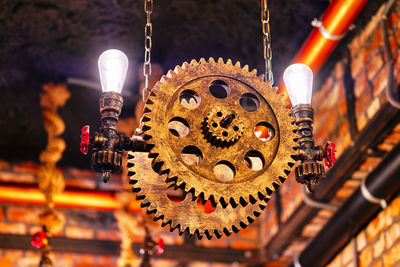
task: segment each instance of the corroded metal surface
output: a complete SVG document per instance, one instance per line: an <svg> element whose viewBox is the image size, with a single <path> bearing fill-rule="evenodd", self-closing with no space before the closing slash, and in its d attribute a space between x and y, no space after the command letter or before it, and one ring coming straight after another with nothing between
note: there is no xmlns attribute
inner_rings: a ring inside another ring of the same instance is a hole
<svg viewBox="0 0 400 267"><path fill-rule="evenodd" d="M202 199L220 203L224 206L230 203L234 206L240 203L243 207L250 202L254 203L258 199L262 200L269 195L284 181L293 161L291 155L295 154L293 147L297 146L293 140L295 136L291 118L280 97L270 85L263 81L263 76L258 76L256 71L249 72L247 65L241 68L239 63L234 64L229 60L225 64L221 58L216 62L211 57L207 63L203 58L198 62L194 61L176 67L174 71L170 71L156 85L146 104L141 126L148 144L154 145L150 152L152 157L155 157L153 165L161 174L168 173L168 181L173 181L180 188ZM216 146L209 142L203 133L203 124L213 110L218 108L227 112L220 117L219 127L226 127L228 137L231 129L243 125L243 132L237 142L229 146ZM256 126L261 124L271 128L270 137L266 140L260 140L255 133ZM250 160L258 157L257 168L252 168Z"/></svg>
<svg viewBox="0 0 400 267"><path fill-rule="evenodd" d="M148 157L149 153L143 152L130 152L128 160L129 174L133 185L134 191L139 191L136 197L142 200L142 207L147 207L147 213L154 213L155 220L162 220L162 225L165 226L169 225L172 230L178 229L180 234L187 232L189 236L196 235L199 239L205 235L209 239L213 236L220 238L223 234L228 235L238 231L254 221L255 217L258 217L266 206L266 201L259 201L253 204L249 204L245 207L238 206L236 209L231 206L224 208L218 203L213 213L206 213L200 210L196 201L191 193L188 193L183 201L179 202L173 202L168 198L167 193L169 186L166 182L167 175L158 175L152 168L153 159Z"/></svg>

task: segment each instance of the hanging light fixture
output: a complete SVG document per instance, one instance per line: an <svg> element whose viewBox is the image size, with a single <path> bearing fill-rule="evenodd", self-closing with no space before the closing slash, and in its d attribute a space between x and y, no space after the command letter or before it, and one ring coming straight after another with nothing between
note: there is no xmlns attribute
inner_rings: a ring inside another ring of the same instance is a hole
<svg viewBox="0 0 400 267"><path fill-rule="evenodd" d="M153 91L148 88L148 79L151 74L150 54L152 25L150 20L153 4L153 0L145 0L145 10L147 17L145 32L145 56L143 72L145 79L144 97L146 91L150 91L141 121L140 128L131 139L118 131L116 126L123 102L121 93L128 66L128 59L122 52L114 49L105 51L99 58L99 69L103 92L100 99L101 127L99 133L90 134L88 126L83 127L81 138L81 152L86 154L92 148L91 164L94 171L102 172L105 183L110 179L110 173L121 172L121 157L124 150L128 151L128 175L138 198L150 213L155 213L155 219L162 219L164 225L170 225L172 229L179 229L180 234L187 232L189 236L196 235L200 238L205 234L208 238L227 236L244 228L260 215L272 193L283 183L294 164L293 158L302 161L295 169L297 181L307 185L311 191L324 176L323 159L330 168L335 160L333 143L328 143L325 149L314 145L312 124L314 112L311 105L313 74L309 67L303 64L295 64L288 67L283 76L293 105L291 112L285 108L285 102L275 93L277 88L273 87L271 37L269 26L269 13L266 0L261 0L261 17L263 33L265 75L257 76L257 71L249 71L248 66L241 66L239 62L233 64L231 60L214 59L186 62L161 78ZM184 197L179 203L169 202L166 192L171 187L182 190ZM213 207L212 212L205 212L198 209L198 202L204 203L209 202Z"/></svg>
<svg viewBox="0 0 400 267"><path fill-rule="evenodd" d="M100 100L101 125L100 132L90 136L90 127L87 125L82 128L80 150L83 154L87 154L91 147L93 151L91 158L91 164L94 171L102 173L104 182L108 182L111 173L117 173L121 172L122 154L123 150L144 150L144 144L139 138L130 138L117 131L117 123L123 104L123 99L121 93L128 68L129 62L127 57L122 51L115 49L111 49L103 52L100 56L98 61L98 65L102 89ZM139 148L141 144L143 147Z"/></svg>
<svg viewBox="0 0 400 267"><path fill-rule="evenodd" d="M311 104L313 79L313 72L307 65L300 63L289 65L284 72L283 77L292 105L293 115L295 119L295 123L298 127L298 132L299 138L298 140L299 146L297 159L301 161L300 165L296 166L295 171L296 180L300 183L307 185L310 191L314 191L317 183L325 176L325 170L324 165L318 161L325 160L325 165L329 167L333 167L335 160L335 144L329 141L324 149L319 146L314 146L313 135L313 129L314 111Z"/></svg>

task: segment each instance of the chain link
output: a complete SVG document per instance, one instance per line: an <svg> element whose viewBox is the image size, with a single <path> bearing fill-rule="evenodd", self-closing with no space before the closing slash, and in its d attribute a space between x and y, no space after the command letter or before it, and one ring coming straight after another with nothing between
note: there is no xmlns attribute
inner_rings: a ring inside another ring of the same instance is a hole
<svg viewBox="0 0 400 267"><path fill-rule="evenodd" d="M272 70L272 55L271 42L270 23L269 25L270 19L270 15L268 7L268 0L261 0L261 17L263 36L263 48L264 52L265 68L265 78L264 76L265 81L270 81L274 82Z"/></svg>
<svg viewBox="0 0 400 267"><path fill-rule="evenodd" d="M144 10L146 14L146 23L144 32L145 38L145 50L144 55L143 74L145 78L145 86L143 89L143 101L145 98L145 91L150 92L149 85L149 78L151 75L151 59L152 37L152 31L151 14L153 10L153 0L144 0Z"/></svg>

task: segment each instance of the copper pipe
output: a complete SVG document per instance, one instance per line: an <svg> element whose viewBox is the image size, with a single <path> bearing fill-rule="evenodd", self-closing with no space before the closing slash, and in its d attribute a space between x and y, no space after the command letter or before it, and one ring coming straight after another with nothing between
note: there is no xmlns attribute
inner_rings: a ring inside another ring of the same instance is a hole
<svg viewBox="0 0 400 267"><path fill-rule="evenodd" d="M54 194L53 199L56 207L91 209L111 211L122 208L122 204L116 200L115 195L109 192L93 191L94 192L82 191L77 191L67 190L59 194ZM31 187L0 185L0 203L28 204L33 205L42 205L45 201L45 197L36 187ZM131 212L141 212L139 201L133 200L128 207Z"/></svg>
<svg viewBox="0 0 400 267"><path fill-rule="evenodd" d="M367 2L369 0L333 0L321 18L322 25L329 34L337 37L344 36L353 22ZM306 64L316 73L321 67L336 46L340 41L341 38L336 39L328 38L321 33L321 28L316 27L311 33L295 57L292 63L302 63Z"/></svg>
<svg viewBox="0 0 400 267"><path fill-rule="evenodd" d="M322 16L321 21L321 27L316 27L310 34L294 58L293 63L303 63L309 66L313 70L314 74L318 72L329 56L340 41L363 8L368 0L332 0L330 4ZM281 81L280 92L285 92L286 96L285 100L288 100L286 89ZM330 38L327 36L332 35Z"/></svg>

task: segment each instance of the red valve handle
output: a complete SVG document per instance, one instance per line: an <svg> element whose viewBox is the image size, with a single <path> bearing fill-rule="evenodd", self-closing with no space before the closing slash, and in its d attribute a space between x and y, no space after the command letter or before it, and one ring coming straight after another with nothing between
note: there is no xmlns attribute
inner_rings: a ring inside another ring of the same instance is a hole
<svg viewBox="0 0 400 267"><path fill-rule="evenodd" d="M157 254L160 255L164 253L164 241L161 237L158 241L157 248Z"/></svg>
<svg viewBox="0 0 400 267"><path fill-rule="evenodd" d="M335 154L336 152L335 147L335 143L331 142L328 141L325 147L326 156L324 159L325 165L330 168L333 167L336 160Z"/></svg>
<svg viewBox="0 0 400 267"><path fill-rule="evenodd" d="M37 248L41 248L46 245L48 244L47 236L46 235L44 231L39 231L32 235L31 240L32 247L33 246Z"/></svg>
<svg viewBox="0 0 400 267"><path fill-rule="evenodd" d="M90 137L89 132L90 134L90 126L88 125L84 125L86 126L82 127L81 134L80 151L83 154L87 154L88 152Z"/></svg>

